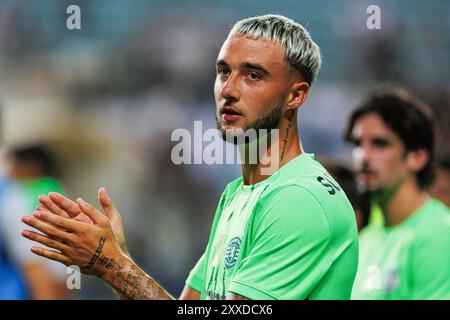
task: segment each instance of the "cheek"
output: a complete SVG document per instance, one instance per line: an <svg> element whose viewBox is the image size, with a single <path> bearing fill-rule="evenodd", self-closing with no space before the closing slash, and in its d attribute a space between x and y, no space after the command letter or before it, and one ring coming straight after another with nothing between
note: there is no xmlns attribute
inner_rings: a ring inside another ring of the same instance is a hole
<svg viewBox="0 0 450 320"><path fill-rule="evenodd" d="M216 102L220 100L220 93L222 89L222 87L221 82L217 80L217 77L214 83L214 94L215 100Z"/></svg>
<svg viewBox="0 0 450 320"><path fill-rule="evenodd" d="M249 81L242 81L241 86L241 92L245 94L246 97L253 99L257 101L264 101L268 104L272 102L273 103L282 99L282 95L285 94L288 88L284 85L282 81L278 79L271 79L273 80Z"/></svg>
<svg viewBox="0 0 450 320"><path fill-rule="evenodd" d="M353 165L357 168L359 168L361 166L364 154L363 150L361 148L357 147L354 147L352 151L352 157Z"/></svg>
<svg viewBox="0 0 450 320"><path fill-rule="evenodd" d="M376 160L378 160L375 165L379 168L383 175L393 178L395 177L402 176L405 172L405 165L402 160L401 155L395 154L391 152L385 152Z"/></svg>

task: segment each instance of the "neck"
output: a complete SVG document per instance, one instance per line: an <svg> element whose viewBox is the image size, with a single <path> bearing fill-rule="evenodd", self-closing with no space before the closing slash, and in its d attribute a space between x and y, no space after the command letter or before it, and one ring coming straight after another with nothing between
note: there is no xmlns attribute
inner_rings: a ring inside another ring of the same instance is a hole
<svg viewBox="0 0 450 320"><path fill-rule="evenodd" d="M418 187L417 183L413 177L407 177L392 195L389 199L379 202L383 212L385 220L385 225L389 227L397 225L406 219L422 206L424 205L427 199L426 193Z"/></svg>
<svg viewBox="0 0 450 320"><path fill-rule="evenodd" d="M303 153L300 137L298 133L298 127L296 119L296 113L292 112L289 116L283 118L277 135L270 135L269 139L265 136L259 138L259 141L249 146L248 144L238 149L243 160L242 169L243 181L244 185L253 185L266 179L284 165L294 158ZM250 152L254 151L257 146L255 145L262 145L266 146L261 154L257 157L256 162L250 163L244 160L248 160L245 156ZM271 140L265 144L261 144L261 139Z"/></svg>

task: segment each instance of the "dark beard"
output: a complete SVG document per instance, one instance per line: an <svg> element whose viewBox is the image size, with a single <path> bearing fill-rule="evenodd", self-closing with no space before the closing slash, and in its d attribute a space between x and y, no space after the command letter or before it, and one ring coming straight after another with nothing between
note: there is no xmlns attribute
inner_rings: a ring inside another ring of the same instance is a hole
<svg viewBox="0 0 450 320"><path fill-rule="evenodd" d="M217 115L216 114L216 119L217 127L221 134L223 140L237 145L240 141L239 136L245 136L246 131L253 128L256 132L256 138L258 139L260 134L260 130L263 129L267 130L267 133L270 133L270 130L279 128L280 123L282 115L282 109L281 104L265 115L257 119L252 123L247 126L244 130L240 130L236 132L229 130L228 135L226 130L222 129ZM244 143L250 143L251 141L246 138Z"/></svg>
<svg viewBox="0 0 450 320"><path fill-rule="evenodd" d="M401 182L398 183L393 185L389 187L380 187L376 189L367 189L365 186L362 190L360 189L361 193L366 197L373 203L379 204L383 203L387 203L397 192L401 184Z"/></svg>

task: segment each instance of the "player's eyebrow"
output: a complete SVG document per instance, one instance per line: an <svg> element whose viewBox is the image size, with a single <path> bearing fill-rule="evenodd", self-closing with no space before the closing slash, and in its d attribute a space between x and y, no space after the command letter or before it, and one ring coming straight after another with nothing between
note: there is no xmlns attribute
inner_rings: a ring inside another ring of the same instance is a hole
<svg viewBox="0 0 450 320"><path fill-rule="evenodd" d="M360 145L361 141L361 139L357 137L351 136L346 139L347 142L356 146Z"/></svg>
<svg viewBox="0 0 450 320"><path fill-rule="evenodd" d="M216 67L223 66L228 67L228 65L225 60L221 59L220 59L216 61Z"/></svg>
<svg viewBox="0 0 450 320"><path fill-rule="evenodd" d="M372 143L378 146L386 146L390 144L390 141L387 139L383 137L375 137L372 139Z"/></svg>
<svg viewBox="0 0 450 320"><path fill-rule="evenodd" d="M245 62L240 65L241 67L242 68L251 69L260 71L263 75L267 76L270 75L269 71L265 69L262 65L255 63Z"/></svg>
<svg viewBox="0 0 450 320"><path fill-rule="evenodd" d="M261 65L257 63L248 62L244 62L239 65L239 67L242 69L250 69L259 71L264 76L270 76L270 74L268 70ZM223 66L229 67L228 63L226 63L226 61L222 59L220 59L216 61L216 67Z"/></svg>

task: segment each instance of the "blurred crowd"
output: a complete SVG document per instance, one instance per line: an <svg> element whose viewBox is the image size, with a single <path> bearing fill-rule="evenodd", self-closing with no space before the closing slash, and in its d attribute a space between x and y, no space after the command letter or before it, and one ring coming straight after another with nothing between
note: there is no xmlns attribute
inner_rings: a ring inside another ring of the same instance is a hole
<svg viewBox="0 0 450 320"><path fill-rule="evenodd" d="M395 83L407 88L431 106L439 122L438 173L431 193L450 206L450 169L448 153L450 149L450 8L447 0L427 2L425 11L421 1L377 1L382 9L382 29L368 31L366 24L368 1L281 1L261 2L256 0L236 1L76 1L82 12L82 30L67 30L66 25L66 7L73 2L44 0L38 2L0 0L0 76L1 146L4 155L1 167L0 206L21 204L0 213L0 242L8 256L1 257L16 266L14 285L29 289L18 293L23 298L82 298L97 299L114 298L113 292L105 285L87 276L82 277L82 290L65 291L65 269L32 256L20 236L21 225L10 221L33 212L39 194L60 190L72 198L79 197L96 204L97 188L105 186L124 218L128 249L135 260L171 292L180 293L187 275L205 248L218 199L225 185L240 174L240 165L175 165L171 160L171 133L178 128L192 128L194 121L201 120L204 128L215 128L213 89L215 59L221 45L233 23L241 18L271 12L284 14L305 25L322 50L323 67L306 103L299 112L300 131L305 151L319 155L346 192L354 206L360 229L368 223L369 204L358 195L350 161L350 149L343 140L342 133L349 114L364 92L381 83Z"/></svg>

